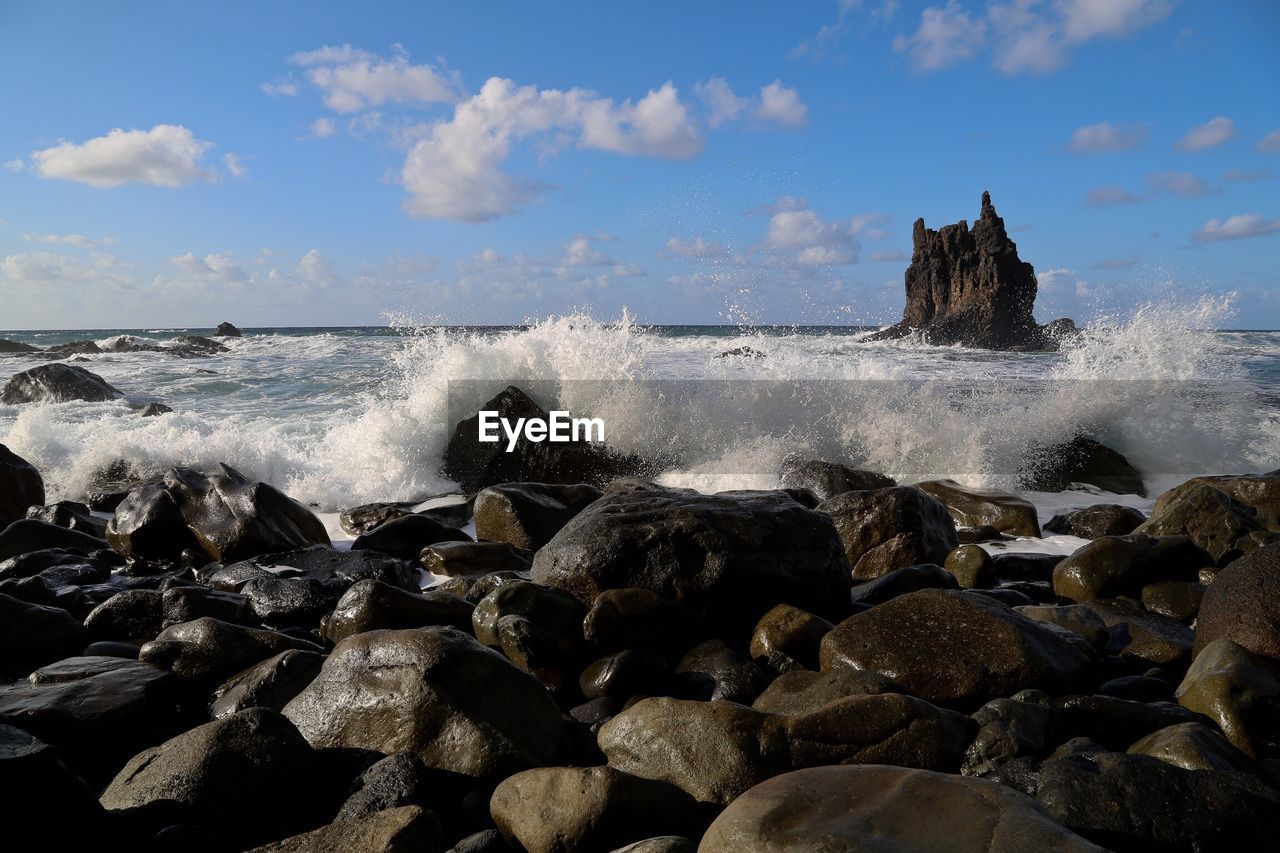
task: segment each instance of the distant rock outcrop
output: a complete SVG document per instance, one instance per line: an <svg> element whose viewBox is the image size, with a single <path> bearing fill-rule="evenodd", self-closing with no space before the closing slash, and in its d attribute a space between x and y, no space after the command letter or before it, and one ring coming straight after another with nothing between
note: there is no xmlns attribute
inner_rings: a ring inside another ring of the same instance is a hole
<svg viewBox="0 0 1280 853"><path fill-rule="evenodd" d="M242 333L236 326L229 322L223 322L218 325L213 333L213 337L241 337Z"/></svg>
<svg viewBox="0 0 1280 853"><path fill-rule="evenodd" d="M970 347L1003 350L1056 349L1060 336L1075 329L1070 320L1058 320L1041 327L1032 316L1038 286L1032 265L1019 259L1015 243L1008 237L1002 217L998 216L987 192L983 192L981 214L971 229L965 220L937 231L926 228L922 218L914 224L912 262L905 274L906 304L902 321L872 336L873 340L893 339L919 332L928 343L944 345L959 344Z"/></svg>

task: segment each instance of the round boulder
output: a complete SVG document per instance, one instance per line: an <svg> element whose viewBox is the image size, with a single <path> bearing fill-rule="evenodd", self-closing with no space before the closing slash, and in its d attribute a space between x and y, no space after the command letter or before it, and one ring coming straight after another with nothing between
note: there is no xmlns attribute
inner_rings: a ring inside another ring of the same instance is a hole
<svg viewBox="0 0 1280 853"><path fill-rule="evenodd" d="M876 578L897 569L916 564L941 564L958 543L955 525L944 504L916 487L893 487L869 491L855 491L842 494L820 503L818 510L830 516L839 535L853 578L861 580Z"/></svg>

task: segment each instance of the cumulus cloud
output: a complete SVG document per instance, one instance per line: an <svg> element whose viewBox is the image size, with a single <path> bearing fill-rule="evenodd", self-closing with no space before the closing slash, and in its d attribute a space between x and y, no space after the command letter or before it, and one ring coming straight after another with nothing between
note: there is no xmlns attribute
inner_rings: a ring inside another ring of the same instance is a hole
<svg viewBox="0 0 1280 853"><path fill-rule="evenodd" d="M1061 16L1064 35L1068 41L1081 42L1100 36L1124 36L1157 22L1168 16L1176 4L1176 0L1058 0L1053 5Z"/></svg>
<svg viewBox="0 0 1280 853"><path fill-rule="evenodd" d="M869 6L862 0L837 0L837 13L836 20L821 27L813 37L804 40L790 52L790 58L794 60L807 58L815 61L824 58L827 54L852 28L855 18L854 13L866 9L868 21L873 23L886 22L894 16L901 0L882 0Z"/></svg>
<svg viewBox="0 0 1280 853"><path fill-rule="evenodd" d="M808 109L794 88L786 87L779 80L775 80L761 89L758 105L753 112L754 117L761 121L773 123L787 127L803 127L808 121Z"/></svg>
<svg viewBox="0 0 1280 853"><path fill-rule="evenodd" d="M944 7L926 7L922 12L919 25L912 35L898 35L892 45L895 51L908 54L915 68L924 71L938 70L975 58L986 42L987 24L980 18L975 18L954 0L949 0Z"/></svg>
<svg viewBox="0 0 1280 853"><path fill-rule="evenodd" d="M194 280L230 283L243 283L249 279L243 267L231 256L227 254L210 253L202 258L188 252L171 258L170 261L181 270L184 275Z"/></svg>
<svg viewBox="0 0 1280 853"><path fill-rule="evenodd" d="M42 177L76 181L98 188L110 188L131 183L140 183L166 187L178 187L200 180L211 180L216 173L200 161L213 144L197 139L189 129L180 125L157 125L148 131L114 129L105 135L81 143L63 142L50 148L32 152L34 170Z"/></svg>
<svg viewBox="0 0 1280 853"><path fill-rule="evenodd" d="M725 258L729 256L729 252L726 246L707 239L701 236L696 236L691 239L686 239L679 236L672 236L666 243L667 250L674 256L689 259L712 259Z"/></svg>
<svg viewBox="0 0 1280 853"><path fill-rule="evenodd" d="M803 266L825 266L851 264L857 262L859 247L853 223L827 221L810 208L777 212L770 218L759 247L776 258L785 258Z"/></svg>
<svg viewBox="0 0 1280 853"><path fill-rule="evenodd" d="M1089 190L1086 197L1087 203L1091 206L1105 206L1131 204L1141 201L1138 196L1121 187L1115 186L1101 186Z"/></svg>
<svg viewBox="0 0 1280 853"><path fill-rule="evenodd" d="M1167 192L1180 198L1187 199L1196 198L1213 192L1213 187L1202 179L1188 172L1176 171L1166 171L1149 174L1145 180L1147 186L1155 190Z"/></svg>
<svg viewBox="0 0 1280 853"><path fill-rule="evenodd" d="M0 264L0 269L9 280L19 283L34 284L65 284L111 282L123 283L129 279L120 271L127 265L118 258L109 254L96 252L90 253L88 257L63 255L49 252L33 252L7 255Z"/></svg>
<svg viewBox="0 0 1280 853"><path fill-rule="evenodd" d="M1210 219L1193 234L1193 239L1198 242L1207 242L1254 237L1263 236L1280 232L1280 218L1267 219L1260 215L1251 213L1231 216L1225 219Z"/></svg>
<svg viewBox="0 0 1280 853"><path fill-rule="evenodd" d="M309 136L313 138L327 138L335 135L338 131L337 125L331 118L325 117L321 117L312 122L309 128Z"/></svg>
<svg viewBox="0 0 1280 853"><path fill-rule="evenodd" d="M357 112L389 102L408 105L424 105L453 102L458 99L461 87L456 74L429 64L412 64L406 51L397 44L391 57L387 58L348 45L323 47L315 50L295 53L289 61L306 69L302 75L321 91L324 103L333 110L343 113ZM280 94L294 94L295 92L281 91Z"/></svg>
<svg viewBox="0 0 1280 853"><path fill-rule="evenodd" d="M1115 125L1105 121L1098 124L1083 126L1073 132L1067 148L1078 153L1094 153L1128 151L1141 147L1147 136L1148 130L1145 125Z"/></svg>
<svg viewBox="0 0 1280 853"><path fill-rule="evenodd" d="M111 237L104 237L96 241L80 234L43 234L30 232L23 235L24 242L71 246L77 248L88 249L103 245L109 245L117 242Z"/></svg>
<svg viewBox="0 0 1280 853"><path fill-rule="evenodd" d="M995 34L992 57L996 67L1006 74L1042 73L1058 70L1066 61L1066 50L1060 27L1056 21L1039 13L1040 0L1015 0L1006 4L992 4L988 9L988 17Z"/></svg>
<svg viewBox="0 0 1280 853"><path fill-rule="evenodd" d="M536 199L547 188L540 183L507 175L501 168L516 141L535 136L554 136L557 143L574 142L580 148L634 156L688 158L700 153L704 145L700 128L670 81L636 101L617 102L584 89L558 90L516 85L512 80L491 77L476 95L457 104L452 118L436 122L409 151L400 177L409 195L403 206L413 216L476 222L494 219Z"/></svg>
<svg viewBox="0 0 1280 853"><path fill-rule="evenodd" d="M1075 270L1064 268L1042 270L1036 274L1038 285L1044 290L1049 292L1049 296L1069 294L1081 299L1088 298L1094 295L1096 291L1088 282L1081 278ZM1057 290L1057 294L1052 293Z"/></svg>
<svg viewBox="0 0 1280 853"><path fill-rule="evenodd" d="M1195 152L1217 147L1229 141L1235 136L1236 130L1235 124L1230 118L1219 116L1193 128L1174 146L1183 152Z"/></svg>
<svg viewBox="0 0 1280 853"><path fill-rule="evenodd" d="M1280 128L1270 132L1259 141L1256 147L1258 151L1266 153L1280 153Z"/></svg>
<svg viewBox="0 0 1280 853"><path fill-rule="evenodd" d="M707 109L707 123L710 128L715 128L727 123L749 117L762 124L773 124L784 127L798 128L807 124L808 110L796 89L784 85L779 79L761 88L755 98L739 97L723 78L713 77L694 85L694 93Z"/></svg>
<svg viewBox="0 0 1280 853"><path fill-rule="evenodd" d="M725 123L739 119L749 108L749 99L737 96L724 78L712 77L705 81L695 84L694 92L703 103L708 111L707 122L710 127L715 128Z"/></svg>
<svg viewBox="0 0 1280 853"><path fill-rule="evenodd" d="M277 97L294 97L299 94L300 89L296 81L287 78L282 80L262 83L260 86L264 93Z"/></svg>

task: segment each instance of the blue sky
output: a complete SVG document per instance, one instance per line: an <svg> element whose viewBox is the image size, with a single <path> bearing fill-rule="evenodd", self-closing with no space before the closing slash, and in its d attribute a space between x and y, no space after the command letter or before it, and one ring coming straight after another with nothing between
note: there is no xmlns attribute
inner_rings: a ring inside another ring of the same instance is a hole
<svg viewBox="0 0 1280 853"><path fill-rule="evenodd" d="M582 308L611 319L626 305L641 322L888 322L899 315L913 219L922 215L932 227L975 216L986 188L1041 281L1040 318L1124 310L1147 299L1236 293L1235 327L1280 327L1280 5L1262 0L1214 3L1166 0L967 0L601 4L597 3L111 3L6 0L0 21L0 328L206 326L227 318L243 326L380 323L390 315L465 323L507 323Z"/></svg>

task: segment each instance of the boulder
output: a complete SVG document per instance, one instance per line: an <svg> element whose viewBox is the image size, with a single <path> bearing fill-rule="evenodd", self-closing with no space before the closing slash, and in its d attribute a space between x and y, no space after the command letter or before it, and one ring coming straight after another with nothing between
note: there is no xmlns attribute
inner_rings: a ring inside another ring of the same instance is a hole
<svg viewBox="0 0 1280 853"><path fill-rule="evenodd" d="M238 328L229 322L221 322L211 334L215 337L241 337L242 333Z"/></svg>
<svg viewBox="0 0 1280 853"><path fill-rule="evenodd" d="M1083 605L1050 606L1046 605L1029 605L1014 608L1016 612L1035 621L1047 623L1069 631L1085 639L1092 648L1104 650L1111 639L1107 624L1095 613Z"/></svg>
<svg viewBox="0 0 1280 853"><path fill-rule="evenodd" d="M469 636L449 627L405 630L379 630L349 636L334 648L316 679L286 706L285 713L314 747L355 747L389 754L413 751L429 766L477 778L499 779L524 768L557 764L568 748L558 709L542 684Z"/></svg>
<svg viewBox="0 0 1280 853"><path fill-rule="evenodd" d="M959 586L966 589L994 587L998 579L995 561L990 553L977 544L963 544L948 554L943 567L954 576Z"/></svg>
<svg viewBox="0 0 1280 853"><path fill-rule="evenodd" d="M362 772L352 785L350 793L337 814L338 821L364 817L384 810L412 806L427 807L433 805L438 811L462 806L462 793L458 778L447 773L429 768L413 753L403 752L379 759Z"/></svg>
<svg viewBox="0 0 1280 853"><path fill-rule="evenodd" d="M357 537L351 544L352 551L370 550L405 560L418 560L425 547L447 541L470 541L471 537L461 531L426 516L418 515L409 515L386 522Z"/></svg>
<svg viewBox="0 0 1280 853"><path fill-rule="evenodd" d="M265 554L330 543L323 523L307 508L267 484L250 480L230 466L222 464L205 473L183 468L169 469L161 482L136 488L117 508L106 532L112 547L125 556L155 559L171 559L193 545L215 561L229 563Z"/></svg>
<svg viewBox="0 0 1280 853"><path fill-rule="evenodd" d="M324 655L317 652L294 649L283 652L254 665L232 677L214 690L209 716L216 719L256 707L280 711L317 676L325 659Z"/></svg>
<svg viewBox="0 0 1280 853"><path fill-rule="evenodd" d="M602 591L593 601L583 621L583 637L600 650L606 652L633 649L653 651L669 659L677 659L706 637L706 627L700 617L690 609L669 601L651 590L638 588L621 588Z"/></svg>
<svg viewBox="0 0 1280 853"><path fill-rule="evenodd" d="M254 616L247 597L236 593L224 592L197 586L169 588L163 592L161 602L163 628L209 616L223 622L245 625L253 625Z"/></svg>
<svg viewBox="0 0 1280 853"><path fill-rule="evenodd" d="M497 786L490 801L490 811L499 831L530 853L589 853L608 850L661 833L697 835L702 825L694 798L670 783L635 776L607 767L557 767L526 770L507 778Z"/></svg>
<svg viewBox="0 0 1280 853"><path fill-rule="evenodd" d="M1181 705L1214 721L1233 745L1250 756L1258 756L1280 742L1280 669L1272 660L1256 656L1227 638L1209 644L1198 652L1176 692L1176 698Z"/></svg>
<svg viewBox="0 0 1280 853"><path fill-rule="evenodd" d="M710 616L714 621L748 630L762 614L778 603L788 603L822 616L842 614L848 594L849 574L836 530L827 516L805 507L783 492L743 492L709 495L629 481L613 483L601 498L579 513L534 556L532 577L539 583L567 590L588 606L605 589L644 588Z"/></svg>
<svg viewBox="0 0 1280 853"><path fill-rule="evenodd" d="M1082 483L1110 493L1146 495L1146 488L1140 473L1122 454L1089 437L1078 435L1067 441L1031 451L1029 464L1022 474L1022 488L1034 491L1059 492L1069 490L1074 483Z"/></svg>
<svg viewBox="0 0 1280 853"><path fill-rule="evenodd" d="M1016 244L1008 237L1002 218L997 215L988 192L983 192L980 218L974 222L972 231L964 220L936 231L925 227L923 218L914 223L912 261L905 274L906 302L902 321L871 336L869 340L895 339L918 333L927 343L1002 350L1057 349L1057 342L1036 323L1033 314L1037 285L1033 267L1018 257Z"/></svg>
<svg viewBox="0 0 1280 853"><path fill-rule="evenodd" d="M311 577L283 577L268 576L251 578L240 587L240 593L246 597L257 621L272 628L295 628L310 629L324 615L331 610L339 597L339 591Z"/></svg>
<svg viewBox="0 0 1280 853"><path fill-rule="evenodd" d="M1147 666L1171 666L1178 668L1190 662L1194 637L1193 630L1177 621L1142 609L1126 600L1088 602L1083 606L1100 618L1109 630L1109 640L1106 648L1109 654Z"/></svg>
<svg viewBox="0 0 1280 853"><path fill-rule="evenodd" d="M166 668L183 678L212 685L220 682L243 670L268 658L292 649L320 652L321 648L314 643L273 631L230 624L207 616L192 621L166 627L155 639L143 645L139 655L139 659Z"/></svg>
<svg viewBox="0 0 1280 853"><path fill-rule="evenodd" d="M1256 773L1258 769L1254 761L1234 746L1216 729L1199 722L1187 722L1161 729L1133 743L1127 750L1128 754L1148 755L1187 770L1238 771L1248 773Z"/></svg>
<svg viewBox="0 0 1280 853"><path fill-rule="evenodd" d="M877 673L841 669L828 672L815 672L807 670L793 670L780 675L752 703L753 709L776 714L804 714L852 696L902 692L902 688L886 677Z"/></svg>
<svg viewBox="0 0 1280 853"><path fill-rule="evenodd" d="M1085 738L1107 749L1123 750L1137 740L1163 728L1195 721L1197 716L1180 705L1169 702L1144 702L1099 695L1076 695L1053 698L1052 703L1052 742L1064 742L1078 738Z"/></svg>
<svg viewBox="0 0 1280 853"><path fill-rule="evenodd" d="M832 518L854 579L872 579L909 565L925 563L941 564L958 543L954 524L944 504L919 489L912 487L892 487L879 490L848 492L822 502L817 509Z"/></svg>
<svg viewBox="0 0 1280 853"><path fill-rule="evenodd" d="M1046 694L1036 690L1020 691L1012 697L994 699L976 711L971 717L978 726L977 735L967 749L961 773L973 776L985 776L1016 759L1024 757L1039 758L1047 752L1050 744L1053 709Z"/></svg>
<svg viewBox="0 0 1280 853"><path fill-rule="evenodd" d="M61 501L46 506L32 505L26 510L26 517L85 533L97 539L105 540L106 521L92 515L89 507L83 503L68 501Z"/></svg>
<svg viewBox="0 0 1280 853"><path fill-rule="evenodd" d="M851 601L856 606L875 606L907 593L925 589L958 589L958 583L955 575L939 566L932 564L917 564L894 570L868 581L857 584L852 590Z"/></svg>
<svg viewBox="0 0 1280 853"><path fill-rule="evenodd" d="M611 767L643 777L671 782L701 802L724 805L767 778L796 769L838 763L886 764L948 770L957 768L966 743L967 719L910 696L888 694L852 696L802 715L772 715L728 702L698 702L666 698L644 699L601 726L597 740Z"/></svg>
<svg viewBox="0 0 1280 853"><path fill-rule="evenodd" d="M681 836L658 836L633 843L616 849L611 853L697 853L697 844L688 838Z"/></svg>
<svg viewBox="0 0 1280 853"><path fill-rule="evenodd" d="M698 849L704 853L826 853L838 850L870 851L874 853L935 853L939 851L1009 853L1034 850L1058 853L1101 853L1102 849L1058 824L1036 800L995 782L916 769L882 766L840 766L806 769L775 777L743 793L711 824Z"/></svg>
<svg viewBox="0 0 1280 853"><path fill-rule="evenodd" d="M419 556L422 567L432 574L449 577L475 578L496 572L528 572L531 568L532 554L503 542L446 541L424 547Z"/></svg>
<svg viewBox="0 0 1280 853"><path fill-rule="evenodd" d="M686 654L677 665L676 672L686 676L686 680L706 699L738 703L748 705L762 692L769 682L769 676L758 664L728 647L722 640L712 639L697 645Z"/></svg>
<svg viewBox="0 0 1280 853"><path fill-rule="evenodd" d="M672 682L672 669L664 659L654 653L640 650L628 650L611 654L593 661L582 670L578 682L583 697L589 701L597 700L605 697L623 701L638 695L659 695L667 692Z"/></svg>
<svg viewBox="0 0 1280 853"><path fill-rule="evenodd" d="M347 533L353 536L360 536L387 522L414 514L411 508L417 504L411 502L401 503L370 503L343 510L339 516L340 527Z"/></svg>
<svg viewBox="0 0 1280 853"><path fill-rule="evenodd" d="M438 815L419 806L403 806L388 809L353 818L338 819L317 829L254 848L250 853L314 853L318 851L342 851L346 853L434 853L441 850L441 829Z"/></svg>
<svg viewBox="0 0 1280 853"><path fill-rule="evenodd" d="M497 442L480 442L479 437L479 413L458 423L444 453L443 473L470 494L499 483L586 484L601 486L618 477L639 476L647 473L648 467L636 458L613 453L606 448L586 441L568 442L531 442L521 433L513 450L508 453L506 437ZM497 412L499 417L513 424L522 418L548 420L550 414L519 388L510 385L496 396L480 406L480 410Z"/></svg>
<svg viewBox="0 0 1280 853"><path fill-rule="evenodd" d="M1186 493L1201 485L1207 485L1225 493L1239 503L1280 516L1280 470L1259 474L1205 476L1195 477L1159 495L1155 503L1153 514L1163 512L1168 506Z"/></svg>
<svg viewBox="0 0 1280 853"><path fill-rule="evenodd" d="M1134 532L1155 536L1187 536L1210 554L1218 566L1223 566L1267 543L1280 540L1280 518L1268 510L1261 511L1233 499L1226 493L1203 483L1181 491L1170 499Z"/></svg>
<svg viewBox="0 0 1280 853"><path fill-rule="evenodd" d="M11 451L4 445L0 443L0 531L11 523L27 516L28 508L44 504L45 493L43 480L37 469L24 459Z"/></svg>
<svg viewBox="0 0 1280 853"><path fill-rule="evenodd" d="M0 354L23 354L41 352L40 348L21 342L15 341L8 339L0 339Z"/></svg>
<svg viewBox="0 0 1280 853"><path fill-rule="evenodd" d="M1037 513L1033 504L1015 493L998 490L963 486L953 480L943 479L919 482L915 486L943 503L947 508L951 516L959 526L974 527L990 526L1002 532L1017 536L1040 537L1040 527Z"/></svg>
<svg viewBox="0 0 1280 853"><path fill-rule="evenodd" d="M13 522L0 531L0 562L33 552L54 549L75 550L87 555L106 547L106 542L88 534L39 520L23 518Z"/></svg>
<svg viewBox="0 0 1280 853"><path fill-rule="evenodd" d="M373 580L365 580L354 584L338 601L334 610L323 622L322 633L329 642L336 644L353 635L377 629L398 629L434 626L449 626L470 632L473 605L463 599L445 592L433 591L416 594Z"/></svg>
<svg viewBox="0 0 1280 853"><path fill-rule="evenodd" d="M338 551L323 544L289 551L266 554L220 568L211 565L210 570L197 575L212 586L233 586L239 589L251 578L269 576L304 577L311 578L340 594L359 581L374 580L416 593L420 588L420 573L412 562L371 550Z"/></svg>
<svg viewBox="0 0 1280 853"><path fill-rule="evenodd" d="M602 495L601 489L586 484L562 485L535 483L505 483L484 488L476 496L474 509L476 537L481 540L506 543L520 549L535 551L547 543L576 515Z"/></svg>
<svg viewBox="0 0 1280 853"><path fill-rule="evenodd" d="M60 850L85 849L102 845L105 836L104 814L94 794L64 763L56 750L25 730L9 725L0 725L0 786L5 791L0 807L0 819L4 820L5 845L13 850Z"/></svg>
<svg viewBox="0 0 1280 853"><path fill-rule="evenodd" d="M893 479L882 474L867 470L853 469L837 463L813 459L807 460L794 454L784 459L780 479L782 487L793 489L807 489L823 501L849 491L877 490L897 485Z"/></svg>
<svg viewBox="0 0 1280 853"><path fill-rule="evenodd" d="M1214 563L1211 556L1185 536L1170 536L1157 539L1140 532L1123 536L1105 536L1088 543L1057 564L1053 571L1053 590L1060 597L1081 603L1124 595L1136 598L1147 584L1167 580L1196 580L1201 569Z"/></svg>
<svg viewBox="0 0 1280 853"><path fill-rule="evenodd" d="M981 594L965 591L923 590L898 597L843 621L823 639L821 653L823 671L841 668L877 672L894 680L910 693L933 702L972 705L1032 687L1055 693L1064 693L1093 678L1099 661L1089 644L1077 636L1036 622Z"/></svg>
<svg viewBox="0 0 1280 853"><path fill-rule="evenodd" d="M750 642L749 650L752 658L762 665L776 672L784 672L796 669L818 670L819 645L822 639L834 626L826 620L790 605L780 604L765 614L757 625Z"/></svg>
<svg viewBox="0 0 1280 853"><path fill-rule="evenodd" d="M158 590L141 589L129 589L116 594L95 608L84 620L84 626L94 639L145 642L155 638L161 632L163 619L162 594Z"/></svg>
<svg viewBox="0 0 1280 853"><path fill-rule="evenodd" d="M1255 654L1280 660L1280 543L1258 549L1231 563L1217 574L1204 592L1195 631L1195 649L1197 653L1217 640L1228 639Z"/></svg>
<svg viewBox="0 0 1280 853"><path fill-rule="evenodd" d="M208 337L197 335L179 335L174 339L179 348L183 349L200 351L206 353L220 353L229 351L228 347Z"/></svg>
<svg viewBox="0 0 1280 853"><path fill-rule="evenodd" d="M77 653L85 644L85 632L81 623L65 610L58 607L34 604L0 593L0 672L12 675L25 675L42 665Z"/></svg>
<svg viewBox="0 0 1280 853"><path fill-rule="evenodd" d="M1096 504L1078 510L1056 515L1044 525L1044 530L1061 535L1069 535L1092 540L1105 536L1123 536L1132 532L1146 520L1146 516L1135 508L1114 504Z"/></svg>
<svg viewBox="0 0 1280 853"><path fill-rule="evenodd" d="M157 401L153 401L145 406L141 412L141 417L155 417L170 413L174 411L171 407Z"/></svg>
<svg viewBox="0 0 1280 853"><path fill-rule="evenodd" d="M60 363L51 363L38 366L14 375L0 391L0 402L6 405L16 405L34 402L66 402L75 401L98 402L109 401L123 396L123 392L108 383L100 376L77 366Z"/></svg>
<svg viewBox="0 0 1280 853"><path fill-rule="evenodd" d="M1149 611L1189 625L1196 619L1207 588L1197 581L1165 581L1151 584L1143 587L1140 598L1144 607Z"/></svg>

